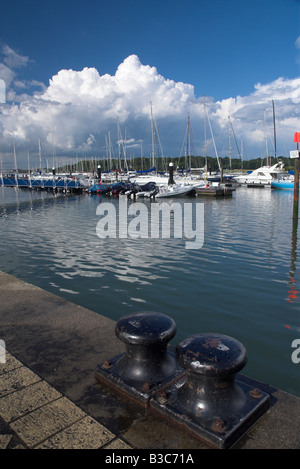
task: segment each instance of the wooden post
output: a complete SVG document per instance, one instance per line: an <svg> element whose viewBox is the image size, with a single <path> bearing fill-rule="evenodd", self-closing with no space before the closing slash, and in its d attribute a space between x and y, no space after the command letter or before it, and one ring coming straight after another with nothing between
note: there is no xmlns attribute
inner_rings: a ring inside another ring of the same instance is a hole
<svg viewBox="0 0 300 469"><path fill-rule="evenodd" d="M300 132L296 132L294 136L294 140L297 144L297 149L298 157L295 158L294 171L294 189L293 208L293 220L298 220L299 197L299 167L300 169L299 152Z"/></svg>

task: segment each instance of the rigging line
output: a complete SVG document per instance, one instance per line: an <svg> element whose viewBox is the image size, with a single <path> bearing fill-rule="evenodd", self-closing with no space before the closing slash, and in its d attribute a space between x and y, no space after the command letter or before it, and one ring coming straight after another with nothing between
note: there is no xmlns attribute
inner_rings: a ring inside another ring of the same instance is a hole
<svg viewBox="0 0 300 469"><path fill-rule="evenodd" d="M154 132L155 134L154 119L152 106L152 102L150 100L151 121L151 125L152 137L152 166L155 167L155 137Z"/></svg>
<svg viewBox="0 0 300 469"><path fill-rule="evenodd" d="M187 136L187 129L186 127L184 139L182 145L180 152L180 157L183 153L183 148L185 144Z"/></svg>
<svg viewBox="0 0 300 469"><path fill-rule="evenodd" d="M214 138L211 125L210 120L208 115L207 114L207 118L209 125L210 129L212 138L215 151L215 152L217 159L219 170L221 171L220 161L219 160L218 153L216 147Z"/></svg>
<svg viewBox="0 0 300 469"><path fill-rule="evenodd" d="M159 133L159 129L157 129L157 136L160 152L161 150L161 156L163 169L166 171L166 169L167 169L165 160L164 156L161 142Z"/></svg>
<svg viewBox="0 0 300 469"><path fill-rule="evenodd" d="M157 160L158 160L160 155L159 153L159 149L161 153L162 165L163 167L166 171L166 166L164 156L158 128L156 122L155 118L152 114L153 124L153 139L154 147L156 147L157 151ZM155 157L155 149L154 151L154 159ZM159 162L159 161L157 161L157 166Z"/></svg>
<svg viewBox="0 0 300 469"><path fill-rule="evenodd" d="M240 158L241 160L241 156L237 141L234 130L233 125L229 117L229 121L231 125L232 130L234 137L238 152Z"/></svg>
<svg viewBox="0 0 300 469"><path fill-rule="evenodd" d="M266 124L266 130L271 142L274 152L275 152L274 140L273 142L270 131L267 122Z"/></svg>
<svg viewBox="0 0 300 469"><path fill-rule="evenodd" d="M191 138L192 142L193 150L195 154L199 154L200 152L197 146L195 137L194 136L192 126L190 126L191 136L192 134L192 140Z"/></svg>
<svg viewBox="0 0 300 469"><path fill-rule="evenodd" d="M124 139L122 144L124 160L124 165L126 168L128 172L127 156L126 153L127 134L126 131L127 130L125 126L125 128Z"/></svg>
<svg viewBox="0 0 300 469"><path fill-rule="evenodd" d="M275 109L274 100L272 100L273 116L273 126L274 142L274 153L275 159L277 159L277 155L276 142L276 126L275 113Z"/></svg>
<svg viewBox="0 0 300 469"><path fill-rule="evenodd" d="M264 112L264 118L265 134L265 139L268 139L269 138L271 142L273 149L274 151L274 141L272 140L269 128L266 117L266 113L267 109L265 109Z"/></svg>
<svg viewBox="0 0 300 469"><path fill-rule="evenodd" d="M186 142L188 145L189 151L186 151L186 156L184 157L192 156L192 155L194 151L194 154L200 153L197 147L191 123L191 121L189 121L189 125L187 126L186 127L185 133L182 145L180 152L180 156L184 154L183 148ZM190 140L188 143L188 131L189 133Z"/></svg>
<svg viewBox="0 0 300 469"><path fill-rule="evenodd" d="M204 136L205 152L205 158L207 158L207 145L206 128L206 107L205 96L203 96L204 115Z"/></svg>

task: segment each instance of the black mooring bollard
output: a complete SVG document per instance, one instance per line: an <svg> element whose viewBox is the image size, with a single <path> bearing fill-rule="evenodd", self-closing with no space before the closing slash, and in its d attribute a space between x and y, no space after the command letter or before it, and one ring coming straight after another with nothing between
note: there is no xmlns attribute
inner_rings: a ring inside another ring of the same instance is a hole
<svg viewBox="0 0 300 469"><path fill-rule="evenodd" d="M97 170L97 176L99 180L100 183L101 177L101 171L102 173L101 169L101 165L98 165Z"/></svg>
<svg viewBox="0 0 300 469"><path fill-rule="evenodd" d="M255 422L269 407L269 396L258 389L254 389L237 379L237 374L245 365L247 361L247 354L243 344L228 336L207 333L194 335L181 342L176 348L176 356L179 363L187 374L174 386L170 386L164 393L160 393L151 400L151 407L154 411L175 424L189 430L193 435L202 439L208 444L215 447L224 448L232 446Z"/></svg>
<svg viewBox="0 0 300 469"><path fill-rule="evenodd" d="M99 381L103 381L114 387L119 391L133 398L142 404L147 406L150 398L175 380L183 376L184 372L177 362L174 353L170 347L168 347L170 340L176 335L176 324L170 317L154 312L140 312L140 313L129 315L122 318L117 322L115 329L116 336L125 344L125 353L117 356L99 365L96 371L96 377Z"/></svg>
<svg viewBox="0 0 300 469"><path fill-rule="evenodd" d="M220 418L229 414L233 414L245 405L245 395L235 383L235 375L246 365L247 359L247 354L243 345L230 337L213 334L208 335L203 334L194 336L178 345L176 351L176 355L178 360L181 365L188 373L186 382L178 392L178 397L182 407L186 412L196 416L201 414L207 418L214 418L217 414Z"/></svg>
<svg viewBox="0 0 300 469"><path fill-rule="evenodd" d="M173 185L175 184L173 174L173 163L169 163L169 172L168 185Z"/></svg>

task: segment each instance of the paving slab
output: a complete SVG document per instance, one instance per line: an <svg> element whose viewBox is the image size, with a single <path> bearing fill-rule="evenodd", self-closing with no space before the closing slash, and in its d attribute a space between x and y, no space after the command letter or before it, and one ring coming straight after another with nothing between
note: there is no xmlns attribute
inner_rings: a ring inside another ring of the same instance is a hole
<svg viewBox="0 0 300 469"><path fill-rule="evenodd" d="M88 416L86 417L65 429L36 447L38 449L98 449L115 438L115 435L113 434L94 419Z"/></svg>
<svg viewBox="0 0 300 469"><path fill-rule="evenodd" d="M45 381L39 381L31 385L16 392L11 393L1 398L0 402L1 404L1 416L8 423L53 401L62 397L62 395Z"/></svg>
<svg viewBox="0 0 300 469"><path fill-rule="evenodd" d="M0 398L11 393L22 389L41 380L42 379L29 369L25 367L21 367L13 370L1 376L0 385Z"/></svg>

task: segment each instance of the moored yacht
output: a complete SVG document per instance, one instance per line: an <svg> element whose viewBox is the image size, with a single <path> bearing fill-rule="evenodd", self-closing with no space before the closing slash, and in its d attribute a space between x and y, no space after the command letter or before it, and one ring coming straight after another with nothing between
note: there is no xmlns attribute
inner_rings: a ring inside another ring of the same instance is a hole
<svg viewBox="0 0 300 469"><path fill-rule="evenodd" d="M278 180L279 176L283 174L284 166L283 162L280 161L272 166L263 166L253 171L249 174L240 175L232 178L234 182L241 184L254 184L271 185L272 181Z"/></svg>
<svg viewBox="0 0 300 469"><path fill-rule="evenodd" d="M179 185L171 185L167 186L160 186L159 191L155 196L157 198L165 198L180 197L188 195L195 195L195 188L194 186L186 185L187 186Z"/></svg>
<svg viewBox="0 0 300 469"><path fill-rule="evenodd" d="M271 187L272 189L289 190L294 190L294 175L290 175L283 177L279 177L278 180L275 180L271 182Z"/></svg>

